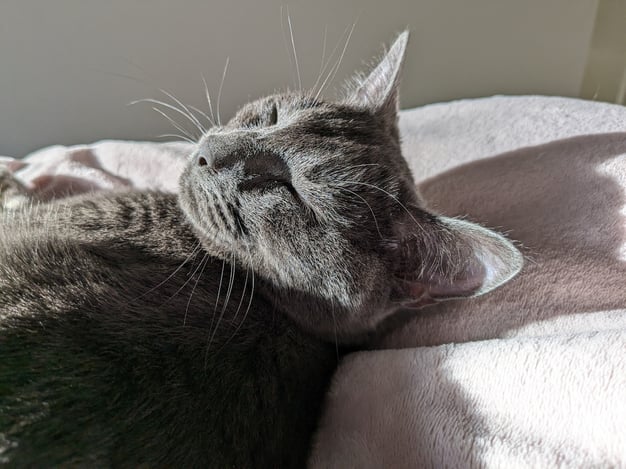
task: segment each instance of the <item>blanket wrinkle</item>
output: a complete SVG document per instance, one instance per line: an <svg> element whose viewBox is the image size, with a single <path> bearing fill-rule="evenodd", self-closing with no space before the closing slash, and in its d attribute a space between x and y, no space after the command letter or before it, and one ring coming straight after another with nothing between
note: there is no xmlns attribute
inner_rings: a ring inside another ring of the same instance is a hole
<svg viewBox="0 0 626 469"><path fill-rule="evenodd" d="M0 156L0 163L8 166L22 183L41 199L46 200L101 190L159 190L167 192L176 192L178 180L186 159L193 152L193 146L183 142L157 143L151 142L130 142L105 140L89 145L78 145L69 147L58 145L42 149L27 156L22 161Z"/></svg>

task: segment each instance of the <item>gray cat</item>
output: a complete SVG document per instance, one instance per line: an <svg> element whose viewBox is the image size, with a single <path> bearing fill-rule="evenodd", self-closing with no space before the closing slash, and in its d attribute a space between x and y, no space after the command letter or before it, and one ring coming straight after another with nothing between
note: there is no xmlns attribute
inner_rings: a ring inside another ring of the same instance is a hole
<svg viewBox="0 0 626 469"><path fill-rule="evenodd" d="M503 237L471 223L435 215L424 210L401 152L397 122L397 87L408 35L404 32L369 76L357 79L346 100L326 103L307 94L274 95L244 106L228 124L210 129L199 141L180 180L179 196L154 193L93 194L5 213L0 230L0 461L15 466L274 468L304 467L326 388L342 353L362 345L402 311L412 311L433 301L483 294L516 275L522 264L520 253ZM20 193L4 174L4 187Z"/></svg>

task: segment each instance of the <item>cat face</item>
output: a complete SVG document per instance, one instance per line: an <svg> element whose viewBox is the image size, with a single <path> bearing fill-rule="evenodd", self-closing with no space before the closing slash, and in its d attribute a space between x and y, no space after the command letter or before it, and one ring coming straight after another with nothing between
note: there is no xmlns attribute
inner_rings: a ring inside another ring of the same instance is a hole
<svg viewBox="0 0 626 469"><path fill-rule="evenodd" d="M423 209L407 164L402 156L396 123L398 80L408 36L404 33L368 77L360 80L346 99L339 102L323 102L305 94L280 94L246 104L226 125L210 129L201 139L180 180L180 203L209 252L251 270L266 282L266 294L271 295L276 305L309 331L350 342L374 329L382 320L400 308L419 307L436 300L484 293L512 277L521 268L521 256L506 239L477 225L436 216Z"/></svg>

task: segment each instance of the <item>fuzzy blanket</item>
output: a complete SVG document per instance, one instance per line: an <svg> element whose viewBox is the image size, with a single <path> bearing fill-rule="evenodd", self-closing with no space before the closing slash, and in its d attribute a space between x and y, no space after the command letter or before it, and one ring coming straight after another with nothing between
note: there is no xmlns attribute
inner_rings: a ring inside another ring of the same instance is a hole
<svg viewBox="0 0 626 469"><path fill-rule="evenodd" d="M431 306L377 343L378 350L353 354L344 360L335 377L310 462L312 468L520 467L626 467L626 188L626 107L570 99L538 97L496 97L434 105L403 112L400 121L405 153L424 197L435 210L449 216L461 216L505 232L520 243L528 262L519 277L487 296ZM48 148L20 161L3 159L31 190L45 199L90 190L114 190L127 187L150 188L173 191L188 145L127 142L101 142L90 146Z"/></svg>

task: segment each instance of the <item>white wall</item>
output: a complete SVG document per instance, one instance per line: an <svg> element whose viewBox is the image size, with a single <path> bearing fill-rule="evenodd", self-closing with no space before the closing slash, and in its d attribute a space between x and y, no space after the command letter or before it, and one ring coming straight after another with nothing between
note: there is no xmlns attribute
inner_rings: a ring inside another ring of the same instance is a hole
<svg viewBox="0 0 626 469"><path fill-rule="evenodd" d="M40 146L58 143L70 144L105 138L153 139L159 134L171 131L168 124L147 105L125 106L132 100L148 97L161 98L156 88L166 88L184 101L205 108L201 73L206 76L210 91L216 96L226 56L230 56L230 65L223 90L221 112L224 119L246 100L295 83L281 27L281 4L289 5L303 85L311 86L319 74L325 26L327 30L327 53L337 43L343 30L359 18L335 83L381 50L381 43L390 41L396 32L408 26L413 32L402 92L403 107L450 99L504 93L521 94L530 93L578 95L581 83L598 0L326 0L287 2L276 0L0 0L0 154L19 156Z"/></svg>

